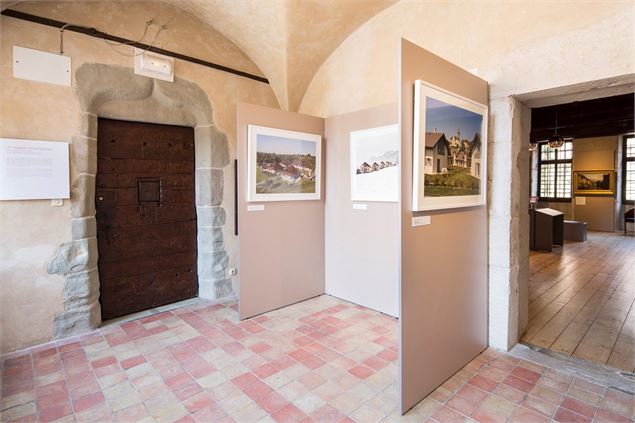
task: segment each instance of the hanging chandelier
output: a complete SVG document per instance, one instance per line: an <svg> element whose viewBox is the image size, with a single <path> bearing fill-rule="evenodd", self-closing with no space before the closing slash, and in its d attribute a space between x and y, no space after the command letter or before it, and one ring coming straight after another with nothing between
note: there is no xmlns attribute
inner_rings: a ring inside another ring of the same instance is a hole
<svg viewBox="0 0 635 423"><path fill-rule="evenodd" d="M563 137L562 136L558 134L558 108L556 105L555 114L555 133L550 137L548 141L548 145L553 149L557 149L562 147L563 146L565 141Z"/></svg>

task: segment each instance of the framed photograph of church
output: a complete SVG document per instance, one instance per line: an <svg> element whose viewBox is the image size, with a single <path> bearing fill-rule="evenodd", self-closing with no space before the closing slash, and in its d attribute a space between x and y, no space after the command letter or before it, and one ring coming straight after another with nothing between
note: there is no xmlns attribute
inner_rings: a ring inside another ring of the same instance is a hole
<svg viewBox="0 0 635 423"><path fill-rule="evenodd" d="M421 211L478 206L486 205L487 163L487 123L488 107L417 79L415 83L415 104L413 152L413 211Z"/></svg>
<svg viewBox="0 0 635 423"><path fill-rule="evenodd" d="M321 179L321 135L253 125L248 126L248 202L277 201L319 200L321 191L320 183Z"/></svg>

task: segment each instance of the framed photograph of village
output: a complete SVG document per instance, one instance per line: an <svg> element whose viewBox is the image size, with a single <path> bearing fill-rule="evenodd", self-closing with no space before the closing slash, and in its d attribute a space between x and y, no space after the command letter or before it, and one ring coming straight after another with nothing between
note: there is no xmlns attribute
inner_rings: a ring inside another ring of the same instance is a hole
<svg viewBox="0 0 635 423"><path fill-rule="evenodd" d="M578 171L574 172L574 193L577 195L615 195L615 172L610 170L601 170L599 171Z"/></svg>
<svg viewBox="0 0 635 423"><path fill-rule="evenodd" d="M321 175L321 136L319 135L253 125L248 126L248 202L314 200L320 199L321 189L320 185Z"/></svg>
<svg viewBox="0 0 635 423"><path fill-rule="evenodd" d="M397 125L384 126L350 132L350 153L351 197L352 201L387 202L397 202L399 197L399 181L400 175L399 164L400 136Z"/></svg>
<svg viewBox="0 0 635 423"><path fill-rule="evenodd" d="M486 205L487 164L487 106L475 102L417 79L415 83L415 100L413 166L413 211L422 211Z"/></svg>

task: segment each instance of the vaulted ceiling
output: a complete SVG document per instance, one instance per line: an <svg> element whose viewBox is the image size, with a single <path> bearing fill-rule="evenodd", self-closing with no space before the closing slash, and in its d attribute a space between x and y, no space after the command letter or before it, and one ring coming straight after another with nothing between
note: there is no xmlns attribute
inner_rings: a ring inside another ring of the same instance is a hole
<svg viewBox="0 0 635 423"><path fill-rule="evenodd" d="M243 51L259 68L268 79L282 109L298 111L307 88L320 66L329 56L350 34L375 15L400 0L156 0L188 12L226 37ZM45 16L59 19L56 2L21 0L0 0L1 9L17 6L28 9L29 5L50 4L52 16ZM81 10L82 0L56 0L64 5L76 5ZM98 17L87 16L72 23L87 24ZM101 4L107 9L107 3L97 1L93 4ZM101 22L97 27L107 31L112 28L101 28Z"/></svg>
<svg viewBox="0 0 635 423"><path fill-rule="evenodd" d="M297 111L308 86L320 66L345 38L365 22L398 0L162 0L193 14L226 36L245 52L259 67L269 80L282 109Z"/></svg>

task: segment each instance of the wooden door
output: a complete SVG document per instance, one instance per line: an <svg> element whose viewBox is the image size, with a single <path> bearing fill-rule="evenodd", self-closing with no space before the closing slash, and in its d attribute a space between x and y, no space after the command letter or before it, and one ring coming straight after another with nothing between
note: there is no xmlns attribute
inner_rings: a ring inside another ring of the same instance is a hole
<svg viewBox="0 0 635 423"><path fill-rule="evenodd" d="M96 181L96 212L99 255L100 297L103 320L194 297L198 294L195 192L194 133L192 128L103 119L99 119L97 148L98 166Z"/></svg>

